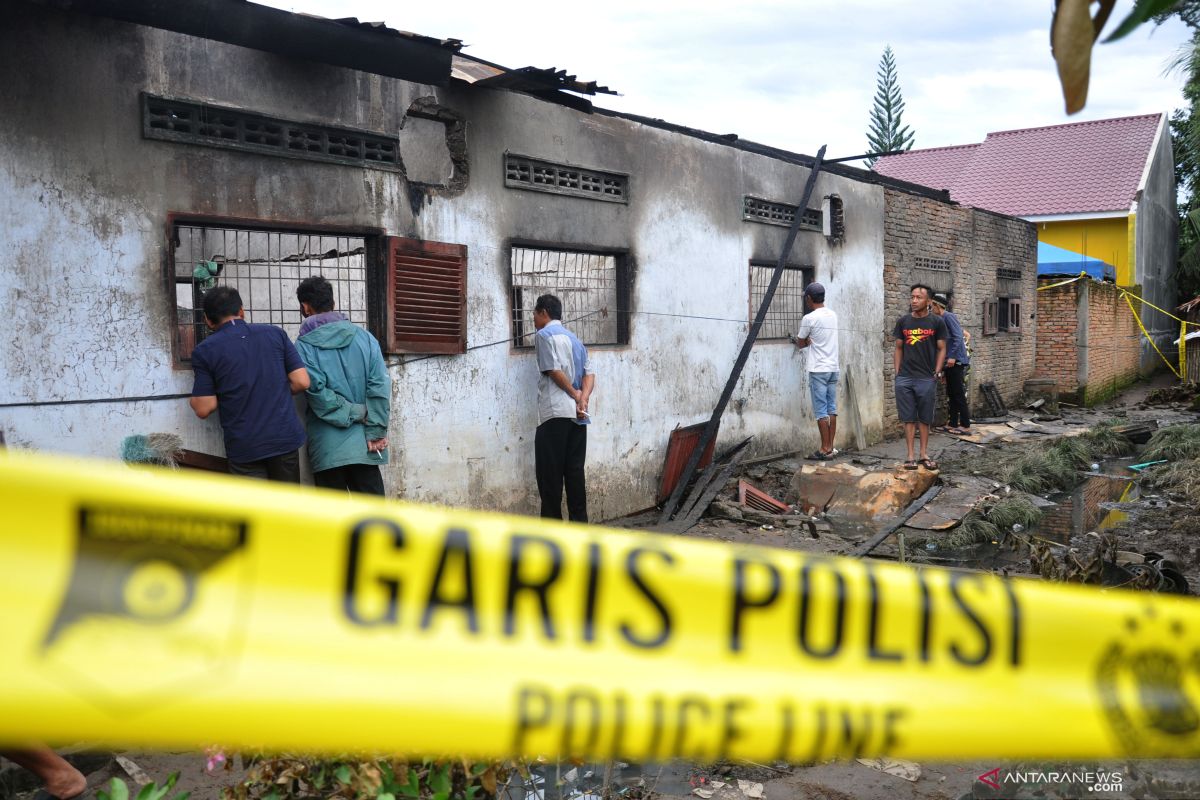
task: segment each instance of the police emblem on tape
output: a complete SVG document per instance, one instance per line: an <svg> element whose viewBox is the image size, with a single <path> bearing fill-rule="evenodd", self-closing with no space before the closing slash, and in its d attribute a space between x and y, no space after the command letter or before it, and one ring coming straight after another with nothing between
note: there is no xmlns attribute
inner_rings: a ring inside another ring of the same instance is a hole
<svg viewBox="0 0 1200 800"><path fill-rule="evenodd" d="M93 696L119 700L142 696L216 668L225 662L238 641L248 587L245 551L248 527L245 519L138 507L90 506L78 510L77 546L71 574L60 606L42 641L43 657L67 678L79 679Z"/></svg>
<svg viewBox="0 0 1200 800"><path fill-rule="evenodd" d="M1182 621L1159 618L1149 607L1144 615L1127 618L1126 626L1130 634L1128 642L1113 642L1102 654L1096 669L1097 686L1105 714L1116 737L1128 753L1157 752L1167 756L1194 758L1200 755L1200 647L1188 639Z"/></svg>

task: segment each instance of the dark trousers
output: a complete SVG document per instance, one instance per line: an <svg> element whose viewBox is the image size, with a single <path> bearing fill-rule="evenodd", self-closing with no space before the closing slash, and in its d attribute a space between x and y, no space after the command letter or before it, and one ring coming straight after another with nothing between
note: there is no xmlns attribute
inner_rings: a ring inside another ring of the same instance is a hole
<svg viewBox="0 0 1200 800"><path fill-rule="evenodd" d="M969 405L965 389L965 383L969 366L957 365L945 369L948 413L948 425L952 427L970 427Z"/></svg>
<svg viewBox="0 0 1200 800"><path fill-rule="evenodd" d="M377 465L369 464L353 464L331 469L313 472L314 484L318 487L383 496L385 491L381 473Z"/></svg>
<svg viewBox="0 0 1200 800"><path fill-rule="evenodd" d="M283 482L300 483L299 449L292 452L252 462L229 462L230 473L237 475Z"/></svg>
<svg viewBox="0 0 1200 800"><path fill-rule="evenodd" d="M555 418L538 425L535 434L535 468L538 488L541 500L541 518L562 519L561 508L563 491L565 482L569 520L577 522L588 522L584 468L586 456L587 426L579 425L569 418Z"/></svg>

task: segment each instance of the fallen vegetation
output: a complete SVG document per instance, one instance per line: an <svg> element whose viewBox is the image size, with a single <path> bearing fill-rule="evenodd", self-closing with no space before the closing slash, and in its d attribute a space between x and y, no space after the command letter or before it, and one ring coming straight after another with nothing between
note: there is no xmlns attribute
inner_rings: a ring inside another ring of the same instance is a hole
<svg viewBox="0 0 1200 800"><path fill-rule="evenodd" d="M1007 531L1017 531L1035 526L1041 519L1042 513L1026 495L1014 494L994 501L968 513L954 530L942 540L943 546L954 549L985 543L999 543Z"/></svg>

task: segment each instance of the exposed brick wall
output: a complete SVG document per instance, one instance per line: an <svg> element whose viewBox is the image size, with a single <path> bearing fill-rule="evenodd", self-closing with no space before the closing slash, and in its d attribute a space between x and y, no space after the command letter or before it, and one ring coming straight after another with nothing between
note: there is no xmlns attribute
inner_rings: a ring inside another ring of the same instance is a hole
<svg viewBox="0 0 1200 800"><path fill-rule="evenodd" d="M1078 309L1080 281L1039 291L1037 301L1037 338L1036 373L1038 377L1053 379L1056 383L1060 397L1066 397L1076 392L1079 386ZM1042 285L1050 285L1060 282L1062 278L1050 278L1038 282Z"/></svg>
<svg viewBox="0 0 1200 800"><path fill-rule="evenodd" d="M1090 404L1106 399L1138 378L1141 352L1139 327L1120 291L1112 284L1081 280L1068 285L1038 292L1038 329L1037 376L1056 380L1060 395ZM1085 303L1084 323L1086 327L1082 335L1078 329L1080 303ZM1043 286L1057 281L1044 279Z"/></svg>
<svg viewBox="0 0 1200 800"><path fill-rule="evenodd" d="M1126 301L1114 285L1088 281L1088 299L1087 374L1084 402L1090 404L1107 399L1139 377L1141 355L1140 330Z"/></svg>
<svg viewBox="0 0 1200 800"><path fill-rule="evenodd" d="M885 314L882 336L885 396L884 431L898 431L899 425L894 405L892 355L894 344L892 330L896 320L909 309L909 285L919 282L953 292L952 308L971 337L970 403L974 411L983 403L978 387L985 381L994 382L1007 403L1015 400L1034 371L1036 335L1034 313L1036 305L1036 227L1026 221L885 188L884 253ZM984 301L997 295L996 270L1002 268L1021 270L1022 331L983 335ZM949 273L932 272L917 265L919 257L949 260Z"/></svg>

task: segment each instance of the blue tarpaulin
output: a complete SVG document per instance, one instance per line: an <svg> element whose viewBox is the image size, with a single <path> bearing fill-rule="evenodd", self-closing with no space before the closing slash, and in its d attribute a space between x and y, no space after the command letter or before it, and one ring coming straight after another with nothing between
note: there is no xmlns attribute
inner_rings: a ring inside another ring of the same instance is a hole
<svg viewBox="0 0 1200 800"><path fill-rule="evenodd" d="M1045 243L1038 242L1038 276L1074 276L1083 271L1096 280L1106 280L1115 281L1115 268L1101 260Z"/></svg>

